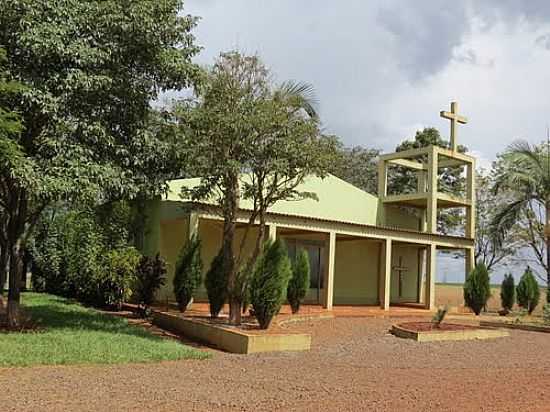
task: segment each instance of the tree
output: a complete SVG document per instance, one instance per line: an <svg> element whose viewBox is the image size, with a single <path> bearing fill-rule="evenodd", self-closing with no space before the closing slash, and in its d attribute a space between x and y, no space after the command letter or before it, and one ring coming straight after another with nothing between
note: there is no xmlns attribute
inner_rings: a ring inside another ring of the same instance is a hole
<svg viewBox="0 0 550 412"><path fill-rule="evenodd" d="M224 257L221 249L217 256L213 260L209 269L205 276L205 285L207 292L211 317L217 318L227 299L227 281L226 272L224 271L223 262Z"/></svg>
<svg viewBox="0 0 550 412"><path fill-rule="evenodd" d="M345 147L340 144L338 148L337 158L332 167L331 173L345 181L373 195L377 195L378 191L378 184L377 159L381 150L367 148L359 146L349 147Z"/></svg>
<svg viewBox="0 0 550 412"><path fill-rule="evenodd" d="M483 264L478 264L467 277L464 286L464 298L466 306L472 309L476 315L480 314L481 310L485 307L487 302L491 295L489 276L487 269Z"/></svg>
<svg viewBox="0 0 550 412"><path fill-rule="evenodd" d="M546 282L550 287L550 140L546 145L533 146L524 141L519 141L510 146L506 152L500 156L497 165L497 174L495 188L495 193L501 193L508 200L501 204L493 220L494 229L497 234L498 245L502 245L512 229L520 225L520 237L530 248L540 265L546 271Z"/></svg>
<svg viewBox="0 0 550 412"><path fill-rule="evenodd" d="M514 278L512 274L506 274L502 282L500 295L501 301L501 305L504 310L508 312L512 310L515 300L515 283Z"/></svg>
<svg viewBox="0 0 550 412"><path fill-rule="evenodd" d="M293 313L297 313L299 310L301 302L305 297L310 285L310 275L309 256L306 250L301 250L297 255L294 263L292 267L292 276L289 282L287 292L287 297Z"/></svg>
<svg viewBox="0 0 550 412"><path fill-rule="evenodd" d="M397 166L389 170L388 177L388 193L412 193L417 191L417 181L415 172L407 168L401 166ZM450 143L442 138L439 132L436 128L430 127L416 132L414 140L405 140L396 147L396 152L425 147L432 145L439 146L445 148L450 148ZM438 190L458 196L463 196L465 185L465 179L462 175L462 169L459 165L454 167L447 167L439 169L438 178ZM463 222L463 215L457 210L450 209L442 211L438 217L438 232L446 234L455 232ZM465 146L459 145L457 150L463 154L468 150Z"/></svg>
<svg viewBox="0 0 550 412"><path fill-rule="evenodd" d="M5 69L7 62L5 49L0 47L0 154L0 172L3 174L7 173L10 168L20 165L23 161L23 156L19 146L14 140L19 136L23 129L19 115L4 106L7 99L14 96L23 91L23 86L19 82L8 80L9 74ZM0 225L1 234L0 232L0 308L4 306L3 299L3 291L7 278L7 267L9 259L9 252L5 234L6 225ZM7 217L5 209L6 204L0 204L0 217L4 222Z"/></svg>
<svg viewBox="0 0 550 412"><path fill-rule="evenodd" d="M0 105L8 110L19 112L23 128L17 136L10 136L10 162L2 162L0 193L3 242L10 257L10 283L8 309L8 321L12 326L18 323L19 291L22 263L22 252L43 209L57 199L84 199L103 202L107 198L131 198L147 190L158 191L159 181L158 173L173 147L150 131L150 124L154 117L149 104L164 90L185 88L200 80L200 69L190 61L199 50L190 31L196 25L196 18L182 14L181 0L154 2L144 0L128 1L94 1L64 0L53 2L39 2L35 0L13 0L3 6L0 12L0 42L5 48L8 59L7 68L10 80L17 79L27 88L15 98L6 99L3 93Z"/></svg>
<svg viewBox="0 0 550 412"><path fill-rule="evenodd" d="M489 272L495 267L506 262L515 255L516 251L520 245L518 237L518 229L517 225L511 228L507 237L501 240L497 239L498 236L492 223L501 204L507 201L501 194L494 195L493 190L495 175L493 169L488 175L483 171L476 173L476 223L475 246L475 261L484 264Z"/></svg>
<svg viewBox="0 0 550 412"><path fill-rule="evenodd" d="M201 256L201 241L195 233L190 240L186 244L183 248L177 261L175 269L175 273L173 282L175 297L181 312L184 312L191 301L196 289L201 285L203 266Z"/></svg>
<svg viewBox="0 0 550 412"><path fill-rule="evenodd" d="M273 318L279 311L285 299L288 283L292 275L291 263L287 253L287 250L282 240L278 239L273 242L267 241L262 253L256 263L252 277L250 287L250 298L254 313L262 329L267 329Z"/></svg>
<svg viewBox="0 0 550 412"><path fill-rule="evenodd" d="M518 284L516 289L517 301L519 306L527 310L530 315L534 310L538 304L540 299L540 289L538 284L530 268L531 267L527 267Z"/></svg>
<svg viewBox="0 0 550 412"><path fill-rule="evenodd" d="M212 198L216 200L224 220L222 249L227 280L231 323L240 324L241 309L252 267L261 250L265 236L265 215L270 206L281 200L298 200L316 195L298 191L299 185L310 175L324 176L328 172L336 139L321 135L319 121L315 112L311 87L305 84L290 82L274 85L268 70L257 56L245 56L237 52L223 53L208 73L204 86L196 89L196 97L181 102L175 112L183 145L190 148L201 179L200 184L190 192L184 192L185 197L195 199ZM241 198L252 200L253 209L240 246L235 247L236 216L239 209ZM243 252L250 228L257 223L259 228L252 256L246 256Z"/></svg>

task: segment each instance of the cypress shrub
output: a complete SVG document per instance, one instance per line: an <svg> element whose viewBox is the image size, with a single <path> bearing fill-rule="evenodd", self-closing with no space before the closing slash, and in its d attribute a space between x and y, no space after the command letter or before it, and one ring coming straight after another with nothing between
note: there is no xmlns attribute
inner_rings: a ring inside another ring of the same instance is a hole
<svg viewBox="0 0 550 412"><path fill-rule="evenodd" d="M512 309L515 301L515 284L514 277L510 274L506 274L502 282L501 287L500 295L502 308L509 313Z"/></svg>
<svg viewBox="0 0 550 412"><path fill-rule="evenodd" d="M227 297L227 278L223 266L223 254L221 249L217 255L213 260L205 278L205 285L207 292L211 317L216 318L222 309Z"/></svg>
<svg viewBox="0 0 550 412"><path fill-rule="evenodd" d="M200 253L201 251L201 241L195 233L183 248L176 263L175 274L173 282L175 297L181 312L185 311L202 279L202 269L203 267Z"/></svg>
<svg viewBox="0 0 550 412"><path fill-rule="evenodd" d="M543 310L543 321L546 325L550 325L550 303L549 305L548 303L544 305Z"/></svg>
<svg viewBox="0 0 550 412"><path fill-rule="evenodd" d="M301 250L296 257L292 270L292 276L289 282L287 290L287 298L292 310L292 313L296 313L299 311L300 305L306 294L309 288L310 280L310 275L309 256L306 250Z"/></svg>
<svg viewBox="0 0 550 412"><path fill-rule="evenodd" d="M479 315L481 311L485 306L491 295L490 288L489 275L486 266L483 264L478 264L467 277L464 286L464 298L466 306L472 309L476 315Z"/></svg>
<svg viewBox="0 0 550 412"><path fill-rule="evenodd" d="M279 311L283 302L285 301L288 283L292 275L292 269L285 245L279 238L273 242L268 240L264 246L264 250L258 259L255 266L250 284L250 298L254 313L262 329L267 329L273 318Z"/></svg>
<svg viewBox="0 0 550 412"><path fill-rule="evenodd" d="M531 267L527 267L518 284L516 289L517 301L518 305L527 310L528 314L531 314L539 303L540 293L539 286L530 268Z"/></svg>

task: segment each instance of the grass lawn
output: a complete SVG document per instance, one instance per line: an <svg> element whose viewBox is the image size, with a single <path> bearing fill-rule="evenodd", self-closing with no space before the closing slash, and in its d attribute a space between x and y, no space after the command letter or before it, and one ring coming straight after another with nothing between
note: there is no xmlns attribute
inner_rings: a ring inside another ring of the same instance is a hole
<svg viewBox="0 0 550 412"><path fill-rule="evenodd" d="M171 339L166 339L153 335L143 328L129 325L126 319L107 315L65 299L47 294L26 293L21 296L25 312L31 316L32 321L40 327L40 331L20 333L0 333L0 367L15 366L72 364L107 364L187 359L201 359L210 357L208 353L191 348Z"/></svg>

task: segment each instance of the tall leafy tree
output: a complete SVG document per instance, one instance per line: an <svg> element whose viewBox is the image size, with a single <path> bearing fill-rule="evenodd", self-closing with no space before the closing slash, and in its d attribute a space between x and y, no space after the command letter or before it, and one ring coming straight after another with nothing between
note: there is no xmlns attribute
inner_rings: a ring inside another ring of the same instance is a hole
<svg viewBox="0 0 550 412"><path fill-rule="evenodd" d="M503 239L498 239L498 233L493 225L493 221L499 209L499 206L506 202L506 197L501 193L497 195L493 193L493 189L495 182L495 173L493 168L488 174L482 170L476 174L476 224L475 247L475 261L484 264L489 272L497 266L506 263L515 255L518 248L522 246L519 237L519 227L517 224L510 228L508 235Z"/></svg>
<svg viewBox="0 0 550 412"><path fill-rule="evenodd" d="M416 192L417 188L417 179L414 171L404 167L397 166L388 173L388 193L409 193ZM436 128L431 127L417 131L413 140L405 140L396 147L397 152L406 150L426 147L432 145L439 146L445 148L450 148L450 143L442 138L439 132ZM465 183L465 179L462 175L462 167L447 167L439 169L438 178L438 190L458 196L460 196L464 193ZM463 215L457 210L450 209L442 211L438 217L438 231L442 233L452 233L457 231L463 222ZM457 150L463 154L468 150L465 146L459 145Z"/></svg>
<svg viewBox="0 0 550 412"><path fill-rule="evenodd" d="M360 146L346 147L340 144L338 148L336 160L331 169L331 173L345 181L371 194L377 195L378 187L377 180L378 176L377 169L377 159L381 150L368 148Z"/></svg>
<svg viewBox="0 0 550 412"><path fill-rule="evenodd" d="M502 244L514 226L520 225L520 237L530 249L536 258L539 265L544 269L548 286L550 286L550 142L536 146L524 141L519 141L510 146L506 152L500 156L497 165L497 175L495 189L495 193L501 193L505 196L507 201L502 203L493 220L498 241Z"/></svg>
<svg viewBox="0 0 550 412"><path fill-rule="evenodd" d="M201 181L191 194L194 199L212 198L218 202L224 222L222 249L224 265L227 281L231 323L240 323L241 309L251 268L261 249L265 233L265 215L269 207L281 200L297 200L316 195L300 192L299 185L310 175L325 176L330 164L335 139L321 134L311 87L305 84L292 82L274 83L269 71L257 56L248 56L235 52L223 53L208 73L205 85L197 89L195 98L181 102L176 111L177 118L185 146L191 147ZM242 253L249 232L247 229L240 246L234 247L237 215L241 198L252 199L253 206L247 228L259 222L259 229L253 254L250 258Z"/></svg>
<svg viewBox="0 0 550 412"><path fill-rule="evenodd" d="M200 70L190 59L198 52L191 30L196 25L196 18L183 14L182 0L153 1L149 0L60 0L55 2L35 0L14 0L2 5L0 12L0 42L5 48L8 60L9 79L21 82L27 89L3 104L10 110L19 112L23 128L20 134L10 138L10 144L17 149L16 155L9 158L21 160L17 167L9 166L0 177L0 198L3 205L2 231L10 256L10 283L8 309L8 320L13 325L17 325L22 251L42 210L54 200L84 198L96 201L111 197L118 198L133 197L145 190L155 190L160 183L157 177L171 148L169 142L157 138L150 128L153 117L150 104L163 90L187 88L200 78Z"/></svg>

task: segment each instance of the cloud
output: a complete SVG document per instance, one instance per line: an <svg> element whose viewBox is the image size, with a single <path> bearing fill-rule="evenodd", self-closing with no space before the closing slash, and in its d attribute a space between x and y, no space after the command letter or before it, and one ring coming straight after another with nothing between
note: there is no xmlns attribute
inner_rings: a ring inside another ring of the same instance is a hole
<svg viewBox="0 0 550 412"><path fill-rule="evenodd" d="M325 129L340 136L348 144L358 144L390 151L403 139L412 137L419 127L437 126L444 136L448 134L448 123L439 117L439 111L447 108L451 100L457 100L470 123L460 128L459 139L483 159L485 164L516 138L526 138L534 142L540 141L549 120L550 97L541 86L550 85L550 54L547 49L550 42L550 2L535 0L524 2L512 0L459 1L453 2L429 1L406 2L394 0L351 1L341 2L317 0L291 1L187 0L184 11L202 17L196 32L198 43L205 47L197 61L210 64L220 51L236 48L251 53L258 52L280 80L291 79L313 83L320 101L320 111Z"/></svg>

